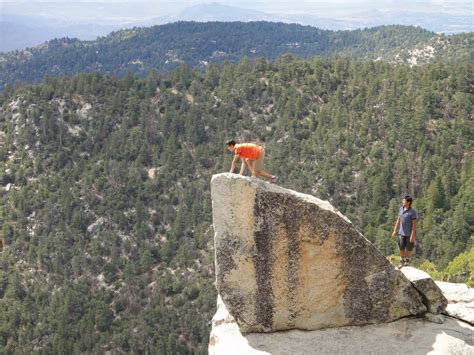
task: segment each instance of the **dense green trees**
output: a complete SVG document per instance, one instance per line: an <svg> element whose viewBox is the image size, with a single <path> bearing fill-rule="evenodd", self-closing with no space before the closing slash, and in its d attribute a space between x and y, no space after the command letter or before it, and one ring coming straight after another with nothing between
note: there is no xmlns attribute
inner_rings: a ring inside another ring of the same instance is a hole
<svg viewBox="0 0 474 355"><path fill-rule="evenodd" d="M464 62L451 66L440 64L409 68L378 62L355 62L344 56L304 61L287 55L273 63L265 60L242 60L238 64L210 65L205 74L184 66L168 75L152 73L144 78L129 75L122 79L95 74L81 74L68 79L49 79L39 86L24 85L0 92L0 222L7 247L1 255L0 282L0 345L7 353L40 351L61 353L118 351L166 354L205 353L216 296L213 284L212 222L209 183L212 174L228 170L231 158L223 148L228 137L264 143L267 151L266 170L281 176L279 184L332 201L386 256L397 250L390 235L402 195L414 194L414 206L419 216L416 255L431 262L429 266L440 271L446 267L461 281L470 262L474 219L474 171L472 151L472 63Z"/></svg>

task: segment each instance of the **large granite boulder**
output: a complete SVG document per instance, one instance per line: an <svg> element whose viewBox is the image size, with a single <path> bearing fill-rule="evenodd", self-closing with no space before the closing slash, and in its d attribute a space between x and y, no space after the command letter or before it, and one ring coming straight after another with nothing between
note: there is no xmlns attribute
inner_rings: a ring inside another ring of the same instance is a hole
<svg viewBox="0 0 474 355"><path fill-rule="evenodd" d="M430 276L430 275L423 271L412 267L403 267L401 270L402 272L421 294L424 301L424 303L427 307L429 312L434 314L438 314L445 311L448 301L444 295L442 291L435 282Z"/></svg>
<svg viewBox="0 0 474 355"><path fill-rule="evenodd" d="M407 316L426 312L421 296L403 274L398 270L363 236L355 229L349 220L325 201L252 178L231 174L213 175L211 185L215 239L216 282L219 295L243 332L266 332L298 328L306 330L353 325L388 322Z"/></svg>

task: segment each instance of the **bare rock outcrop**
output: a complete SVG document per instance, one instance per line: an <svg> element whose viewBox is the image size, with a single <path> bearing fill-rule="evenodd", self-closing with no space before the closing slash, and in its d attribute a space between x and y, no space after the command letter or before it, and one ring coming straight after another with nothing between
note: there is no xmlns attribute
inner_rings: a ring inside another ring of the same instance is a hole
<svg viewBox="0 0 474 355"><path fill-rule="evenodd" d="M440 288L448 300L448 304L444 313L450 316L464 321L474 325L474 288L469 287L465 284L453 283L437 281L436 283Z"/></svg>
<svg viewBox="0 0 474 355"><path fill-rule="evenodd" d="M388 322L404 317L426 312L421 296L403 274L398 270L363 236L355 229L349 220L325 201L252 178L231 174L214 175L211 184L215 236L216 280L217 288L223 302L242 332L268 332L280 330L298 329L309 330L325 328Z"/></svg>
<svg viewBox="0 0 474 355"><path fill-rule="evenodd" d="M218 310L214 317L209 346L209 355L231 355L235 354L258 355L273 355L344 354L370 354L423 355L430 354L457 355L474 354L474 327L468 324L444 315L438 315L444 319L439 323L434 323L418 317L407 317L390 323L374 324L359 326L351 326L309 331L293 330L269 333L241 333L239 327L219 297L217 302Z"/></svg>

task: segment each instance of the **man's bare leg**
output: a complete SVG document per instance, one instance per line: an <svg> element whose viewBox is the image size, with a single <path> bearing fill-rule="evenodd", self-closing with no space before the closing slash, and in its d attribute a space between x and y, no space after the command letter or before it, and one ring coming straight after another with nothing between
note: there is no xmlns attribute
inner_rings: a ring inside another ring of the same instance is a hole
<svg viewBox="0 0 474 355"><path fill-rule="evenodd" d="M261 171L257 173L258 176L262 176L266 178L271 180L273 177L272 175L264 171Z"/></svg>
<svg viewBox="0 0 474 355"><path fill-rule="evenodd" d="M256 177L257 176L255 171L254 168L254 162L256 161L249 159L247 159L247 165L250 171L251 171L252 177Z"/></svg>
<svg viewBox="0 0 474 355"><path fill-rule="evenodd" d="M404 265L405 267L405 261L407 256L407 252L406 249L400 249L400 261L399 268L403 267Z"/></svg>
<svg viewBox="0 0 474 355"><path fill-rule="evenodd" d="M405 255L406 265L409 265L411 261L411 257L413 252L413 250L406 250Z"/></svg>
<svg viewBox="0 0 474 355"><path fill-rule="evenodd" d="M274 180L276 180L276 177L264 171L258 171L258 172L254 170L254 160L249 160L248 163L249 169L251 170L253 178L254 177L261 176L273 181Z"/></svg>
<svg viewBox="0 0 474 355"><path fill-rule="evenodd" d="M248 165L248 159L246 158L242 158L241 168L240 171L240 175L244 175L246 165L247 167Z"/></svg>

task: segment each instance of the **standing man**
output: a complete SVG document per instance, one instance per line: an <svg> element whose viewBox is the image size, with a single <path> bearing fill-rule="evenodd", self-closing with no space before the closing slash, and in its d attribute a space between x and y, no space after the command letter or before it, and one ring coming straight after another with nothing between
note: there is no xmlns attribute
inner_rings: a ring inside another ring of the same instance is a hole
<svg viewBox="0 0 474 355"><path fill-rule="evenodd" d="M236 165L239 159L242 159L240 174L243 176L246 165L250 170L253 177L262 176L268 179L272 182L276 182L278 178L262 170L265 155L265 151L263 147L257 144L252 143L248 143L236 144L235 140L231 140L226 143L227 150L234 152L234 157L231 164L230 173L234 172Z"/></svg>
<svg viewBox="0 0 474 355"><path fill-rule="evenodd" d="M398 233L398 243L400 250L400 256L401 258L399 268L409 265L415 242L415 235L417 215L415 211L411 208L412 198L407 195L402 200L402 205L399 211L399 215L396 221L392 235L394 238Z"/></svg>

